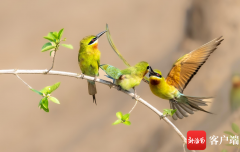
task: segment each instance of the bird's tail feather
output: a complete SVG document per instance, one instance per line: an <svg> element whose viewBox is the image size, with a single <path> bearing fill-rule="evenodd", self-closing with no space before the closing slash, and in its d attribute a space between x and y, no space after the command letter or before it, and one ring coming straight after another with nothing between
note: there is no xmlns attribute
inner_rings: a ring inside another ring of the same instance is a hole
<svg viewBox="0 0 240 152"><path fill-rule="evenodd" d="M97 94L97 92L96 85L94 81L87 81L88 83L88 90L89 94L93 96L93 103L97 104L96 103L96 99L95 94Z"/></svg>
<svg viewBox="0 0 240 152"><path fill-rule="evenodd" d="M181 119L184 117L188 117L188 114L186 113L193 114L194 114L194 111L198 111L198 110L211 114L213 113L207 111L200 107L198 106L207 106L206 102L207 103L209 102L205 101L202 100L206 99L209 99L209 97L194 97L182 95L179 99L173 99L169 100L170 104L170 108L173 109L177 109L177 110L173 116L173 118L174 120Z"/></svg>

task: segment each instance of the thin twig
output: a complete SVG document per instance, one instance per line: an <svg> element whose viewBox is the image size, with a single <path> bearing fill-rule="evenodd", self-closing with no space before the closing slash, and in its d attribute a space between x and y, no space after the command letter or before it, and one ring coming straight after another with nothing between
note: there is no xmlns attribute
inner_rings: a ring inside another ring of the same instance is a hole
<svg viewBox="0 0 240 152"><path fill-rule="evenodd" d="M45 73L49 70L17 70L11 69L9 70L0 70L0 74L47 74ZM56 75L67 76L72 77L85 79L90 80L94 80L94 77L91 77L86 75L68 72L59 71L55 71L51 70L53 71L49 71L48 75ZM186 145L187 141L185 137L180 131L168 118L164 117L163 120L172 127L182 140ZM140 102L146 106L150 109L160 117L163 115L162 113L146 101L139 97L138 100ZM106 85L111 86L116 89L118 88L118 86L114 84L109 81L104 80L97 78L95 81L99 83L105 84ZM129 91L123 90L121 89L120 91L132 97L135 97L134 94Z"/></svg>
<svg viewBox="0 0 240 152"><path fill-rule="evenodd" d="M129 115L132 111L136 106L138 102L138 101L137 99L133 107L129 112Z"/></svg>
<svg viewBox="0 0 240 152"><path fill-rule="evenodd" d="M44 74L50 73L49 72L54 66L55 57L57 52L55 48L54 53L54 54L51 68Z"/></svg>
<svg viewBox="0 0 240 152"><path fill-rule="evenodd" d="M16 74L15 74L21 81L31 89L33 88L29 85L22 79Z"/></svg>
<svg viewBox="0 0 240 152"><path fill-rule="evenodd" d="M185 147L185 143L183 143L183 148L184 152L186 152Z"/></svg>

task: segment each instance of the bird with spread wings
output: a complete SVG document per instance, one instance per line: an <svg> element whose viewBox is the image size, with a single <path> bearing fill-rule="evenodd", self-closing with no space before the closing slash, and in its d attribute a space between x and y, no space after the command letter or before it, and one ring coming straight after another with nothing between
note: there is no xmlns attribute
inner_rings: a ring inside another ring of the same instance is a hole
<svg viewBox="0 0 240 152"><path fill-rule="evenodd" d="M160 70L153 70L150 66L149 78L145 76L143 80L147 83L149 83L150 88L153 94L163 99L169 100L171 110L172 109L177 109L173 116L172 116L174 120L181 119L184 117L188 117L188 114L194 114L194 111L201 111L205 112L210 113L199 106L207 106L205 99L208 99L208 97L197 97L187 96L183 94L183 91L194 76L212 53L216 50L218 45L220 45L224 38L220 37L207 43L185 55L181 57L175 62L166 79L163 77ZM116 47L113 42L107 24L106 28L107 38L111 46L115 52L120 58L124 63L128 68L130 65L123 57L120 53Z"/></svg>

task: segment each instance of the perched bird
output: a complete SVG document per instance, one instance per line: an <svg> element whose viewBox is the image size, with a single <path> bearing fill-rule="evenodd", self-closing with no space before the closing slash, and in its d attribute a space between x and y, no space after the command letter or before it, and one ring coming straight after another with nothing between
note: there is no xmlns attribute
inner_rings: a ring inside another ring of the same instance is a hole
<svg viewBox="0 0 240 152"><path fill-rule="evenodd" d="M159 70L153 70L150 66L149 75L149 85L152 93L161 98L169 100L171 110L172 109L177 109L176 113L174 113L173 118L174 120L181 119L189 115L186 113L193 114L195 113L193 111L199 110L204 112L211 113L198 106L207 106L205 99L209 99L206 97L197 97L187 96L183 94L183 91L191 80L201 67L206 61L210 55L212 53L216 50L218 45L223 41L222 36L211 41L197 49L185 55L180 58L175 62L166 79L164 78Z"/></svg>
<svg viewBox="0 0 240 152"><path fill-rule="evenodd" d="M232 78L232 86L230 94L230 101L231 111L233 112L237 110L240 106L240 75L238 74L234 74Z"/></svg>
<svg viewBox="0 0 240 152"><path fill-rule="evenodd" d="M105 71L109 78L113 79L115 84L120 86L121 88L125 90L131 90L129 89L133 88L135 93L135 98L137 98L136 91L135 87L139 85L144 76L148 73L149 65L147 62L143 61L142 61L138 63L134 66L126 68L128 69L121 70L113 66L106 64L100 65L100 68L104 71Z"/></svg>
<svg viewBox="0 0 240 152"><path fill-rule="evenodd" d="M107 31L103 31L95 36L94 35L88 36L84 38L80 41L80 47L78 57L78 62L81 70L83 74L87 74L86 75L95 77L99 76L99 69L101 52L98 49L98 39ZM93 96L93 103L95 102L96 105L96 99L95 95L97 92L95 81L92 81L88 80L88 90L89 94Z"/></svg>

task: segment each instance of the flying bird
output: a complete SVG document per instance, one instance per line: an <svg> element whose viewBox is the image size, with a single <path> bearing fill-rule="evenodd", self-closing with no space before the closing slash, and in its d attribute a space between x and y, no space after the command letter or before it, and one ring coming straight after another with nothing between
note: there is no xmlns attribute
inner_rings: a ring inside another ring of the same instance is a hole
<svg viewBox="0 0 240 152"><path fill-rule="evenodd" d="M149 75L149 85L151 90L153 94L163 99L169 100L171 110L172 109L177 109L173 116L172 116L174 120L181 119L184 117L188 117L188 113L193 115L195 111L199 110L207 113L211 113L201 108L200 106L207 106L207 101L204 101L204 99L210 99L207 97L197 97L187 96L182 93L186 87L191 80L212 53L216 50L218 45L220 45L223 40L221 36L209 42L197 49L192 51L189 53L181 57L175 62L166 79L163 77L161 71L157 70L153 70L150 66Z"/></svg>

